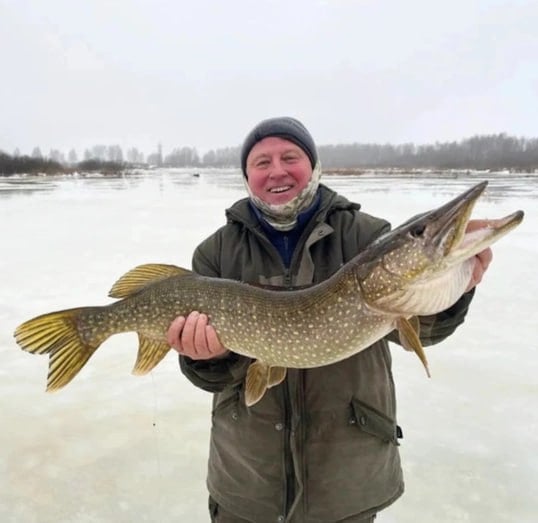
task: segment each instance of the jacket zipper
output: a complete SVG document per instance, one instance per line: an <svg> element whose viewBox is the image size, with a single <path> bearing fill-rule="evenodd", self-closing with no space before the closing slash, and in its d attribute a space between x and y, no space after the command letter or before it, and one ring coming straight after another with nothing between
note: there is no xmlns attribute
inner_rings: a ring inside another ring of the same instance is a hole
<svg viewBox="0 0 538 523"><path fill-rule="evenodd" d="M306 513L307 499L305 462L304 455L305 428L306 424L305 399L305 370L299 370L298 387L299 396L298 407L298 419L296 436L297 446L301 467L300 473L301 475L300 482L302 489L302 504L303 518Z"/></svg>
<svg viewBox="0 0 538 523"><path fill-rule="evenodd" d="M285 493L284 514L286 517L293 503L295 495L295 478L293 462L293 457L291 453L290 443L291 423L289 385L287 381L283 385L283 400L284 422L284 432L283 436L284 440L284 454L285 476Z"/></svg>
<svg viewBox="0 0 538 523"><path fill-rule="evenodd" d="M284 497L284 514L286 517L295 500L296 490L296 480L294 468L294 462L290 444L292 419L289 389L289 383L286 378L283 388L284 440L284 470L285 474ZM269 239L262 233L254 229L250 229L268 245L272 252L280 262L283 270L284 282L285 287L292 287L292 269L297 263L297 253L305 248L306 239L309 237L313 230L320 222L320 215L318 215L313 225L304 230L296 246L291 258L289 267L286 267L279 252ZM301 389L300 422L301 428L300 433L294 436L301 438L300 460L303 470L300 472L302 476L301 480L304 488L305 473L304 472L304 460L302 444L304 437L304 377L300 371L300 381L299 385ZM285 236L285 248L289 248L288 238ZM303 489L303 503L306 503L306 494Z"/></svg>

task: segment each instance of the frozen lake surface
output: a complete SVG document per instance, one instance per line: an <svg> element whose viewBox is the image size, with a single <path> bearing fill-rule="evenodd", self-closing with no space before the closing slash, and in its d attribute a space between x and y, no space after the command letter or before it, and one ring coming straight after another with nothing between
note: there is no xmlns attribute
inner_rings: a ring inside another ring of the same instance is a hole
<svg viewBox="0 0 538 523"><path fill-rule="evenodd" d="M137 336L131 333L113 337L102 346L71 384L56 394L45 394L48 358L21 352L11 337L15 326L31 317L57 309L108 303L107 292L119 276L138 264L151 262L172 263L188 267L195 246L224 222L223 209L245 194L239 171L225 171L160 170L124 177L111 178L39 177L0 179L0 327L0 521L22 523L207 522L205 477L210 419L210 395L194 388L179 372L177 358L171 352L149 376L135 377L129 374L136 358ZM521 208L527 213L522 225L494 246L494 261L478 290L466 322L449 340L427 350L433 379L427 380L417 358L394 346L394 370L399 402L399 423L405 432L401 447L407 494L378 517L379 523L535 522L538 506L538 455L536 451L538 428L538 278L535 273L538 250L538 176L497 174L429 176L377 176L325 176L323 182L363 205L363 211L389 219L394 226L417 213L437 206L478 181L490 179L490 186L476 208L474 216L496 218Z"/></svg>

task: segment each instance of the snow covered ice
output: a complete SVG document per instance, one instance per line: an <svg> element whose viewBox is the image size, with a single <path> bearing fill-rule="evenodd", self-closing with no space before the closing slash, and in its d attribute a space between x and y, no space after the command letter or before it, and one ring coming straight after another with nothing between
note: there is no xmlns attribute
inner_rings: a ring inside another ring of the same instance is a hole
<svg viewBox="0 0 538 523"><path fill-rule="evenodd" d="M12 337L16 325L36 315L73 306L108 304L107 292L118 277L138 264L153 262L190 266L191 254L197 244L224 222L224 208L245 194L239 171L202 170L197 178L188 170L158 170L122 178L26 177L0 179L0 292L0 520L4 522L204 522L208 521L205 479L210 421L210 395L193 387L179 372L176 354L171 352L149 376L135 377L129 374L136 357L137 339L134 333L118 335L106 341L72 382L56 394L45 394L48 358L21 352ZM489 179L491 183L475 209L475 218L497 218L522 208L526 213L523 224L493 246L494 260L477 292L466 321L452 337L427 351L433 379L428 380L416 357L393 345L394 370L399 406L398 421L404 432L401 449L407 493L377 518L383 523L528 522L535 521L538 472L536 437L538 430L538 279L535 268L538 251L538 175L480 174L455 176L325 176L322 181L362 205L364 211L390 220L395 226L415 214L433 208L480 180Z"/></svg>

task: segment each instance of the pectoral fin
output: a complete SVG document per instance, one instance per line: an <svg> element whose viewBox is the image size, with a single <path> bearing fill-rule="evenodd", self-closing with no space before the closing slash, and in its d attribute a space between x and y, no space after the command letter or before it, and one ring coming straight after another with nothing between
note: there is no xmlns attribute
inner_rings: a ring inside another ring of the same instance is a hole
<svg viewBox="0 0 538 523"><path fill-rule="evenodd" d="M286 378L286 368L276 366L272 367L264 362L257 360L250 365L247 371L245 383L245 402L248 407L252 406L260 400L268 389L281 383Z"/></svg>
<svg viewBox="0 0 538 523"><path fill-rule="evenodd" d="M426 356L419 337L420 325L417 317L413 317L409 320L402 317L396 321L396 327L398 331L401 344L407 350L415 352L424 366L428 377L431 377Z"/></svg>
<svg viewBox="0 0 538 523"><path fill-rule="evenodd" d="M417 316L413 316L407 320L404 318L400 318L399 321L406 322L413 332L410 336L414 339L416 337L419 344L421 343L419 338L420 334L420 322ZM402 345L406 350L415 352L415 347L413 343L409 343L407 335L405 333L405 326L402 328L400 328L400 324L397 323L397 327L400 337L400 341Z"/></svg>

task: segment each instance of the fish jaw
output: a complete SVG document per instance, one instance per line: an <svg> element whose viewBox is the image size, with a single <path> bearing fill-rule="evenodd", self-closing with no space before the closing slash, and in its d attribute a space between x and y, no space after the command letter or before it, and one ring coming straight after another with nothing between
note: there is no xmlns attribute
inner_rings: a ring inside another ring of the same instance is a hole
<svg viewBox="0 0 538 523"><path fill-rule="evenodd" d="M473 206L486 187L487 181L476 185L437 209L424 213L408 221L377 239L362 253L357 257L354 270L364 299L375 311L387 311L387 304L394 300L401 300L412 286L422 284L427 280L437 277L437 273L448 272L449 266L443 263L447 255L462 241Z"/></svg>
<svg viewBox="0 0 538 523"><path fill-rule="evenodd" d="M458 244L454 246L438 264L432 264L417 281L410 285L405 298L399 299L402 304L407 301L408 306L413 302L413 307L409 312L413 314L424 315L434 314L446 309L455 303L467 289L472 276L475 265L474 256L489 247L521 223L524 216L523 211L517 211L503 218L480 221L478 228L464 234ZM413 300L408 296L414 295Z"/></svg>
<svg viewBox="0 0 538 523"><path fill-rule="evenodd" d="M497 219L484 220L479 227L471 231L465 233L461 241L453 247L446 257L446 262L452 265L469 258L477 254L490 246L504 236L521 223L524 217L524 212L520 210L513 213L503 218Z"/></svg>
<svg viewBox="0 0 538 523"><path fill-rule="evenodd" d="M458 300L465 291L471 278L474 266L473 257L491 245L521 223L524 215L520 210L498 220L481 220L467 232L469 222L473 207L488 183L481 182L441 207L412 219L377 240L369 253L364 256L370 263L357 268L357 277L364 299L373 310L409 317L416 314L435 314L449 307Z"/></svg>
<svg viewBox="0 0 538 523"><path fill-rule="evenodd" d="M465 236L468 223L472 213L473 208L486 187L488 182L484 181L472 187L446 204L427 214L427 239L436 251L437 256L444 257L461 244Z"/></svg>

